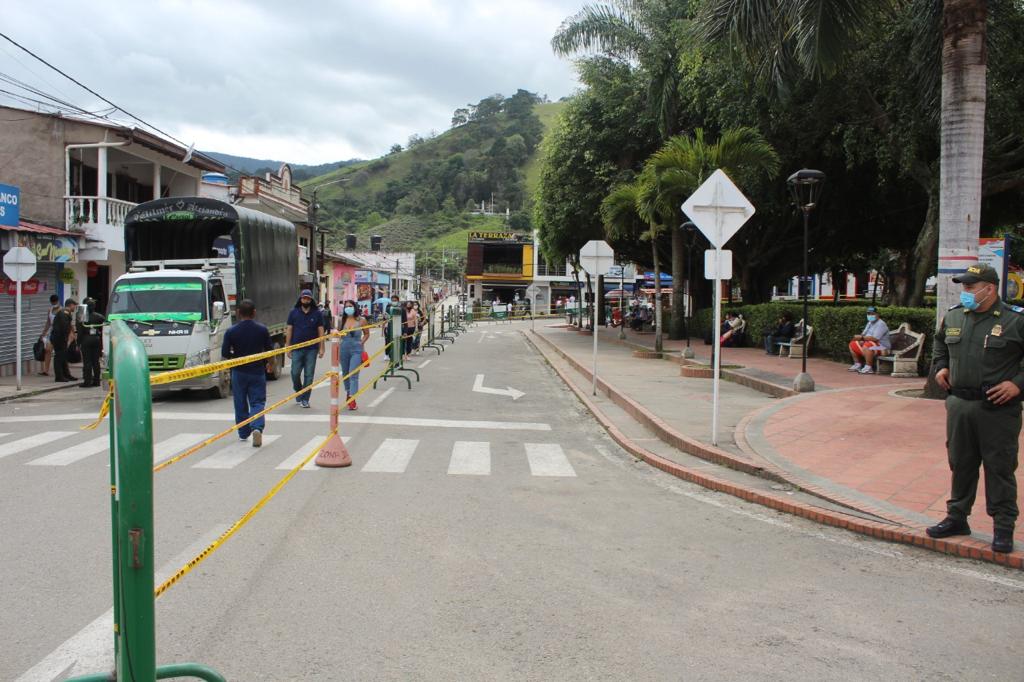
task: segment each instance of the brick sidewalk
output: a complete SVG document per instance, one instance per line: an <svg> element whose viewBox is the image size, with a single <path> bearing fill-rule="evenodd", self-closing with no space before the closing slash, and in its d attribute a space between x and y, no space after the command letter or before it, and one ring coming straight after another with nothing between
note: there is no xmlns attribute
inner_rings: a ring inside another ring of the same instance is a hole
<svg viewBox="0 0 1024 682"><path fill-rule="evenodd" d="M754 408L737 427L736 439L753 455L785 472L795 483L826 490L837 498L926 525L944 517L950 479L945 450L945 418L943 402L898 396L896 390L922 388L925 379L895 379L890 376L862 375L846 371L847 365L813 357L808 359L808 371L816 380L817 391ZM800 360L770 356L757 348L725 348L722 361L733 373L788 389L800 368ZM658 416L690 436L704 440L707 428L695 430L692 418L686 419L678 408L679 397L701 391L688 380L675 379L679 386L674 412L664 410L664 391L664 383L660 391L643 392L634 385L616 387L644 406L654 400ZM548 327L546 336L579 358L589 358L582 340L589 344L591 337L566 330L561 336ZM602 329L600 342L619 376L624 373L618 330ZM976 536L992 535L992 523L985 510L983 485L979 485L979 493L970 522ZM625 345L653 349L653 335L628 332ZM708 362L711 347L690 341L698 362ZM686 342L664 340L664 350L676 356L686 346ZM1024 471L1018 470L1020 505L1024 505ZM1016 535L1019 549L1024 542L1024 528L1019 523ZM647 368L658 360L632 360Z"/></svg>

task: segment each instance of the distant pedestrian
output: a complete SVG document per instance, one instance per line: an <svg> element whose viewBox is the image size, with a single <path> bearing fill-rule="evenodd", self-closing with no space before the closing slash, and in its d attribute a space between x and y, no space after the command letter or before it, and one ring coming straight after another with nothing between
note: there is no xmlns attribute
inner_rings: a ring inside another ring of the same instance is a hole
<svg viewBox="0 0 1024 682"><path fill-rule="evenodd" d="M78 323L77 335L83 363L81 387L100 387L100 359L102 348L102 330L105 318L96 308L97 304L96 300L90 297L83 300L85 310L82 318Z"/></svg>
<svg viewBox="0 0 1024 682"><path fill-rule="evenodd" d="M245 298L237 306L237 323L225 332L221 351L222 359L233 359L261 353L272 350L273 346L267 326L255 321L256 312L254 302ZM267 361L255 361L231 369L231 379L236 425L264 410L266 403L266 383ZM251 433L253 447L261 447L265 421L262 416L238 430L239 440L246 441Z"/></svg>
<svg viewBox="0 0 1024 682"><path fill-rule="evenodd" d="M334 328L333 319L333 313L331 307L331 300L326 298L324 303L320 305L320 309L323 320L323 326L324 330L331 330Z"/></svg>
<svg viewBox="0 0 1024 682"><path fill-rule="evenodd" d="M403 356L406 360L413 352L414 339L416 334L418 322L418 314L414 306L413 302L410 301L405 303L405 317L403 323Z"/></svg>
<svg viewBox="0 0 1024 682"><path fill-rule="evenodd" d="M354 301L345 301L339 326L339 331L343 333L340 349L341 372L343 377L346 394L346 404L349 410L355 411L357 407L356 396L359 390L359 370L362 363L366 343L370 335L368 319L358 314L358 308Z"/></svg>
<svg viewBox="0 0 1024 682"><path fill-rule="evenodd" d="M1018 516L1016 471L1022 419L1021 394L1024 383L1024 308L1009 305L1000 300L998 293L998 274L990 265L976 264L951 280L963 286L959 304L947 311L935 337L932 364L936 382L947 391L946 406L947 417L946 436L949 466L952 474L951 492L945 519L926 530L933 539L972 534L968 521L976 496L980 467L984 467L986 510L993 519L994 530L992 548L993 552L1008 553L1013 551L1015 522Z"/></svg>
<svg viewBox="0 0 1024 682"><path fill-rule="evenodd" d="M50 333L51 344L53 348L53 369L56 383L62 383L79 380L71 375L68 363L68 350L75 338L75 327L73 321L78 302L68 297L64 306L55 314Z"/></svg>
<svg viewBox="0 0 1024 682"><path fill-rule="evenodd" d="M50 338L50 334L55 316L61 309L58 296L54 294L49 297L50 306L48 312L46 321L40 337L44 342L45 347L42 371L38 373L41 376L49 376L50 369L53 356L53 346Z"/></svg>
<svg viewBox="0 0 1024 682"><path fill-rule="evenodd" d="M324 336L323 316L321 312L314 304L311 290L303 289L294 307L288 315L286 330L286 346L313 340ZM309 408L311 390L307 389L313 382L317 357L323 358L324 345L322 339L319 343L290 351L293 391L300 392L296 397L296 402L300 407Z"/></svg>

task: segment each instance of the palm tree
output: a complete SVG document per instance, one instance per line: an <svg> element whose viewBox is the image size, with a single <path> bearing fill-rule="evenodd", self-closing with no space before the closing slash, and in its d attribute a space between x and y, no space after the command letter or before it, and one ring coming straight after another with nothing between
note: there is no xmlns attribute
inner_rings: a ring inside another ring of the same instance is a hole
<svg viewBox="0 0 1024 682"><path fill-rule="evenodd" d="M942 6L942 26L940 134L941 138L938 237L939 274L957 269L958 258L977 254L980 216L986 94L986 40L987 0L930 0ZM892 0L845 0L825 3L820 0L707 0L700 24L701 37L710 42L726 41L738 49L757 67L761 75L782 83L798 69L815 78L825 77L841 66L848 51L857 44L862 32L876 21L884 20L884 11L912 11L919 4ZM953 286L946 277L939 277L937 321L955 297ZM933 239L925 230L918 240L918 247L927 246L934 254Z"/></svg>
<svg viewBox="0 0 1024 682"><path fill-rule="evenodd" d="M739 127L725 130L717 142L708 143L703 129L696 129L693 136L681 135L672 137L648 162L654 174L661 205L672 211L668 223L674 227L679 224L679 206L688 197L717 169L721 169L742 187L749 187L763 179L770 179L778 173L780 164L779 156L758 130L747 127ZM685 329L685 307L682 265L685 254L684 237L680 229L672 229L673 295L672 319L669 334L671 339L683 338Z"/></svg>
<svg viewBox="0 0 1024 682"><path fill-rule="evenodd" d="M636 181L616 187L601 203L601 213L608 238L618 240L638 237L651 242L655 289L655 351L661 353L663 348L661 309L660 262L658 248L658 237L662 229L660 220L665 208L661 205L653 172L647 167Z"/></svg>
<svg viewBox="0 0 1024 682"><path fill-rule="evenodd" d="M679 69L678 60L681 45L675 30L690 20L689 2L677 0L611 0L611 4L598 4L586 5L576 14L564 21L550 42L555 55L566 57L595 51L615 60L637 63L649 74L648 101L650 109L655 115L662 140L669 137L677 127Z"/></svg>

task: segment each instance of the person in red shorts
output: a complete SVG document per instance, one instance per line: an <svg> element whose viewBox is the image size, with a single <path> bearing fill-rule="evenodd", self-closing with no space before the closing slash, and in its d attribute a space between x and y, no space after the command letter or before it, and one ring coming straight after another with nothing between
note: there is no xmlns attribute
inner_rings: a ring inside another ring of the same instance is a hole
<svg viewBox="0 0 1024 682"><path fill-rule="evenodd" d="M888 354L891 349L890 333L887 324L879 317L876 306L869 306L866 312L867 323L862 332L854 336L849 345L853 364L847 369L862 374L875 374L874 365L875 356Z"/></svg>

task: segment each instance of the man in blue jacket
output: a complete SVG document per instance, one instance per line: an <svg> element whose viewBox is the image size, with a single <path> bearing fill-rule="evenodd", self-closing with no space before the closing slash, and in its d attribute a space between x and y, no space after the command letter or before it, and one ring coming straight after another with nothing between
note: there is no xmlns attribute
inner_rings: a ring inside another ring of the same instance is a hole
<svg viewBox="0 0 1024 682"><path fill-rule="evenodd" d="M267 326L255 321L255 305L250 299L244 299L237 306L237 323L225 332L221 351L222 359L233 359L270 351L273 347ZM264 409L266 404L266 361L257 361L231 368L231 378L236 424L240 423ZM263 416L238 429L239 438L244 442L251 433L253 447L261 447L265 421Z"/></svg>
<svg viewBox="0 0 1024 682"><path fill-rule="evenodd" d="M312 340L324 336L323 315L314 303L311 289L303 289L298 301L287 319L286 346ZM291 351L291 375L293 383L293 390L297 392L305 388L308 389L297 395L296 400L297 404L304 408L308 408L311 391L307 388L313 381L317 356L322 358L324 354L324 345L322 340L319 344L315 344Z"/></svg>

